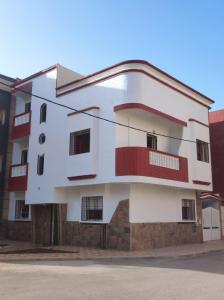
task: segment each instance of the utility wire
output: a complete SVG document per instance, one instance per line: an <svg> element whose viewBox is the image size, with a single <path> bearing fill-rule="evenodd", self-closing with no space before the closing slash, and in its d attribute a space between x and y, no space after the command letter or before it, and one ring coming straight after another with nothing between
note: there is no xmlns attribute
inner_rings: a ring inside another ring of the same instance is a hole
<svg viewBox="0 0 224 300"><path fill-rule="evenodd" d="M106 122L117 125L127 128L137 131L155 135L175 140L178 140L192 143L196 144L196 141L167 135L159 133L153 132L135 127L131 126L121 123L105 118L98 116L92 114L81 110L76 109L72 107L59 103L56 102L47 98L40 96L24 90L18 87L16 87L16 90L20 91L25 94L29 95L38 99L43 100L49 103L54 104L61 107L71 110L78 113L81 113L88 116L99 119ZM0 81L0 84L11 88L11 85L5 83Z"/></svg>

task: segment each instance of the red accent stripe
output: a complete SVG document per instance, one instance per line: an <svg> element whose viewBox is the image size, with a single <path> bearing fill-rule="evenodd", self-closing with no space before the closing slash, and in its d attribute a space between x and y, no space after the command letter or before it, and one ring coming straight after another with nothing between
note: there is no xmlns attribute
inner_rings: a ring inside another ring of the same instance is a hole
<svg viewBox="0 0 224 300"><path fill-rule="evenodd" d="M57 88L58 89L60 89L70 85L76 83L94 76L122 65L129 64L136 64L136 63L145 65L150 67L173 80L180 84L189 89L195 93L205 98L213 103L214 103L214 101L208 97L204 95L196 90L177 79L167 73L163 71L157 67L144 60L127 60L113 65L96 72L93 73L87 76L77 80L72 81Z"/></svg>
<svg viewBox="0 0 224 300"><path fill-rule="evenodd" d="M182 126L187 126L187 123L181 120L164 113L160 111L145 105L140 103L126 103L114 107L114 112L129 109L140 109L157 115L160 117L164 118L168 120L176 123Z"/></svg>
<svg viewBox="0 0 224 300"><path fill-rule="evenodd" d="M99 107L95 106L91 106L93 107L90 107L77 111L67 114L67 116L70 116L78 114L84 112L94 109L99 109Z"/></svg>
<svg viewBox="0 0 224 300"><path fill-rule="evenodd" d="M174 156L167 153L150 149L142 147L122 147L120 148L116 148L116 176L142 176L173 180L177 181L188 182L188 162L187 158L177 156L179 159L179 170L170 169L165 167L155 166L157 165L151 165L149 161L149 155L150 151L162 153L170 156Z"/></svg>
<svg viewBox="0 0 224 300"><path fill-rule="evenodd" d="M29 82L21 86L18 87L20 88L14 88L12 91L12 93L15 93L20 91L23 90L28 91L26 90L32 89L32 82Z"/></svg>
<svg viewBox="0 0 224 300"><path fill-rule="evenodd" d="M22 113L18 115L14 116L13 120L13 124L11 136L11 139L17 139L23 137L29 136L30 135L31 121L31 110L29 113L29 122L16 126L15 125L15 118L23 115L28 114L28 112Z"/></svg>
<svg viewBox="0 0 224 300"><path fill-rule="evenodd" d="M42 70L27 77L23 79L16 81L13 85L12 83L11 87L14 87L23 83L34 78L44 74L58 67L58 65L54 65L46 69Z"/></svg>
<svg viewBox="0 0 224 300"><path fill-rule="evenodd" d="M191 181L195 184L203 185L207 185L207 186L211 184L211 182L202 181L198 180L193 180Z"/></svg>
<svg viewBox="0 0 224 300"><path fill-rule="evenodd" d="M206 127L208 127L210 126L206 124L195 119L191 118L187 121L190 121L195 122Z"/></svg>
<svg viewBox="0 0 224 300"><path fill-rule="evenodd" d="M78 180L91 179L96 177L96 174L90 174L86 175L74 176L66 177L71 181Z"/></svg>

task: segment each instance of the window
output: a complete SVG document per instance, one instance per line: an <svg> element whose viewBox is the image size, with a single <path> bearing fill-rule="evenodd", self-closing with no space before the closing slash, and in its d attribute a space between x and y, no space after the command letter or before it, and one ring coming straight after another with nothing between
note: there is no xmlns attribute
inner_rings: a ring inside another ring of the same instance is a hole
<svg viewBox="0 0 224 300"><path fill-rule="evenodd" d="M70 136L70 155L72 155L84 153L90 152L90 129L80 131L71 133Z"/></svg>
<svg viewBox="0 0 224 300"><path fill-rule="evenodd" d="M154 149L156 150L157 148L157 136L149 134L147 134L147 148Z"/></svg>
<svg viewBox="0 0 224 300"><path fill-rule="evenodd" d="M101 196L95 196L91 197L82 197L81 219L83 221L99 221L103 219L103 197Z"/></svg>
<svg viewBox="0 0 224 300"><path fill-rule="evenodd" d="M44 144L46 139L46 137L44 133L43 133L41 134L40 134L39 138L39 142L40 144Z"/></svg>
<svg viewBox="0 0 224 300"><path fill-rule="evenodd" d="M28 151L29 150L22 150L21 155L21 164L26 164L27 163Z"/></svg>
<svg viewBox="0 0 224 300"><path fill-rule="evenodd" d="M208 143L198 140L196 141L197 153L197 160L205 162L209 162L209 154Z"/></svg>
<svg viewBox="0 0 224 300"><path fill-rule="evenodd" d="M195 200L182 199L182 219L185 220L195 221Z"/></svg>
<svg viewBox="0 0 224 300"><path fill-rule="evenodd" d="M5 110L1 109L0 110L0 125L4 125L5 121Z"/></svg>
<svg viewBox="0 0 224 300"><path fill-rule="evenodd" d="M31 110L31 102L27 102L26 104L25 102L25 112L30 112Z"/></svg>
<svg viewBox="0 0 224 300"><path fill-rule="evenodd" d="M43 175L44 171L44 154L42 155L38 155L37 166L37 174L39 175Z"/></svg>
<svg viewBox="0 0 224 300"><path fill-rule="evenodd" d="M3 170L3 155L0 155L0 174Z"/></svg>
<svg viewBox="0 0 224 300"><path fill-rule="evenodd" d="M28 219L29 217L29 205L26 205L24 200L16 200L15 205L15 219Z"/></svg>
<svg viewBox="0 0 224 300"><path fill-rule="evenodd" d="M43 103L40 108L40 123L46 122L47 107L48 106L44 103Z"/></svg>

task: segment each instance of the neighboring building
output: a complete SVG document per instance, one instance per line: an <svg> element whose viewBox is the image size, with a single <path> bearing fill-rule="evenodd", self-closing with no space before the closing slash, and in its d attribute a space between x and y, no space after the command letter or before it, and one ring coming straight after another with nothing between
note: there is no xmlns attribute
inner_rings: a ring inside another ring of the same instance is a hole
<svg viewBox="0 0 224 300"><path fill-rule="evenodd" d="M210 132L211 146L212 169L213 185L213 193L205 194L202 195L203 215L203 232L204 240L216 240L224 238L224 110L217 110L209 113Z"/></svg>
<svg viewBox="0 0 224 300"><path fill-rule="evenodd" d="M16 98L14 118L11 135L13 146L12 163L9 180L9 238L32 239L35 243L55 244L59 243L134 250L202 241L202 227L201 204L199 193L212 191L211 164L209 144L208 110L213 101L148 63L144 61L126 61L85 77L57 65L17 82L14 86L14 94ZM80 111L73 111L69 109L29 95L29 93L46 98ZM21 89L26 90L28 94L21 93ZM102 120L109 119L113 123Z"/></svg>
<svg viewBox="0 0 224 300"><path fill-rule="evenodd" d="M11 78L4 75L0 74L0 81L4 84L0 83L0 223L2 223L3 207L3 200L4 190L6 175L7 150L8 148L8 140L9 120L10 113L11 95L10 88L3 84L11 85L11 84L15 82L15 80Z"/></svg>

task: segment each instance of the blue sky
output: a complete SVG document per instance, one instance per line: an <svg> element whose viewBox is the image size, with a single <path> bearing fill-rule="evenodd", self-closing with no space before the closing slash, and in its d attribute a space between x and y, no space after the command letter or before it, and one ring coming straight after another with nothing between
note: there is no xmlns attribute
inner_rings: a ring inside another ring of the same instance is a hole
<svg viewBox="0 0 224 300"><path fill-rule="evenodd" d="M0 52L0 73L10 76L22 78L53 64L59 63L85 75L126 59L142 59L146 60L215 100L214 109L224 108L224 1L190 0L186 1L150 0L85 0L62 1L54 0L0 0L0 31L1 35Z"/></svg>

